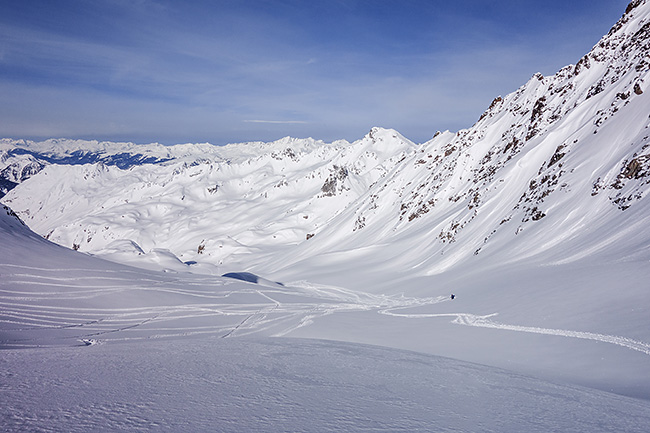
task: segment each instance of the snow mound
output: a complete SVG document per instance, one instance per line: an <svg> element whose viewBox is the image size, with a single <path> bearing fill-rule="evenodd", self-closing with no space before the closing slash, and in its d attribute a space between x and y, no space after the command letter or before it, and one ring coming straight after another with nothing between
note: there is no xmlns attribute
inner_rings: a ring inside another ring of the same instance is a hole
<svg viewBox="0 0 650 433"><path fill-rule="evenodd" d="M231 272L221 275L227 278L231 278L252 283L256 284L260 284L269 286L277 285L284 286L284 284L279 282L274 282L249 272Z"/></svg>

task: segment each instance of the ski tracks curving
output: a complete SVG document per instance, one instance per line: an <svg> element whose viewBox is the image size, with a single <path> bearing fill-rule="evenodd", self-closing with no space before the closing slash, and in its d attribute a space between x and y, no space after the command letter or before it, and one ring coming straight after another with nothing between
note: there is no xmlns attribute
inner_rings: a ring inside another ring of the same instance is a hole
<svg viewBox="0 0 650 433"><path fill-rule="evenodd" d="M650 344L625 337L601 334L589 332L547 328L513 325L496 322L489 318L496 317L498 313L486 315L477 315L465 313L415 314L397 313L390 309L380 310L380 313L392 316L416 319L448 317L453 318L452 323L468 326L520 332L540 334L582 339L592 340L617 345L649 355L650 355Z"/></svg>
<svg viewBox="0 0 650 433"><path fill-rule="evenodd" d="M465 313L437 313L409 314L405 309L428 306L449 301L448 295L423 298L365 293L338 287L299 281L286 286L268 287L217 280L211 277L194 275L185 279L116 273L112 271L94 271L84 273L74 269L50 269L2 264L0 268L3 278L0 282L0 345L35 345L100 337L112 340L123 340L174 337L204 334L227 337L261 334L272 336L284 336L311 324L318 318L338 313L373 311L384 315L412 319L451 318L453 323L465 326L584 339L612 344L650 355L650 344L625 337L581 331L506 324L492 319L498 314L480 315ZM140 304L135 307L122 299L136 299ZM160 298L171 298L165 303L157 303ZM106 300L105 304L94 299Z"/></svg>

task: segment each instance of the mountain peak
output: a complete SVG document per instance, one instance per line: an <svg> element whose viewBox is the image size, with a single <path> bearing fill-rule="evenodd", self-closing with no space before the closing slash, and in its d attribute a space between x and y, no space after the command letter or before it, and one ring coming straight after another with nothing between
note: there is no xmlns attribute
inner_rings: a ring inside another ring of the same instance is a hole
<svg viewBox="0 0 650 433"><path fill-rule="evenodd" d="M641 5L646 3L646 0L632 0L628 5L625 11L625 15L626 15L632 12L632 10L636 8Z"/></svg>

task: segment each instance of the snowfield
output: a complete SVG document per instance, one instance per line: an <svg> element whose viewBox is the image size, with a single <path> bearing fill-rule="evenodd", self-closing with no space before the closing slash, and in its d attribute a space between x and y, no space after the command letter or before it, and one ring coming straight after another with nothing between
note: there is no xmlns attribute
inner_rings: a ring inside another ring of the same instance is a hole
<svg viewBox="0 0 650 433"><path fill-rule="evenodd" d="M2 364L3 388L2 426L9 431L209 431L235 432L302 431L326 432L359 431L424 432L459 432L464 431L525 432L646 432L650 421L647 402L592 390L551 383L505 371L434 356L371 346L312 340L241 338L157 341L89 346L4 351Z"/></svg>
<svg viewBox="0 0 650 433"><path fill-rule="evenodd" d="M588 332L507 325L497 321L494 314L480 316L448 311L477 311L463 304L464 290L453 301L446 295L425 298L372 294L307 283L285 285L247 274L222 277L187 273L148 271L101 260L55 245L34 234L6 209L0 214L1 254L0 310L2 359L0 365L3 388L2 425L10 431L170 431L367 431L646 431L650 423L650 402L592 389L611 387L612 391L647 398L649 344L627 338ZM510 367L506 370L425 354L442 353ZM334 339L375 343L384 346L412 348L418 352L330 341ZM524 369L555 380L551 382L512 372ZM270 336L310 336L327 340L262 338ZM590 389L566 384L584 382Z"/></svg>
<svg viewBox="0 0 650 433"><path fill-rule="evenodd" d="M21 140L0 139L0 244L0 424L9 431L496 431L650 432L650 170L650 2L635 0L606 36L583 58L548 78L537 74L512 94L496 98L474 126L456 133L443 132L418 145L391 129L375 128L356 142L286 138L270 143L243 143L217 147L209 144L149 145L58 139L37 143Z"/></svg>

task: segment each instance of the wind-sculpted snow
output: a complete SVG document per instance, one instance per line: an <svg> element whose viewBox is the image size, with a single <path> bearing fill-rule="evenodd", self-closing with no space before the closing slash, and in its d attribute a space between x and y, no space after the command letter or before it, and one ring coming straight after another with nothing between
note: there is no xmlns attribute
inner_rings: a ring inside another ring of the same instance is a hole
<svg viewBox="0 0 650 433"><path fill-rule="evenodd" d="M646 432L650 422L647 402L601 392L551 383L505 371L428 355L368 346L312 340L250 339L155 340L142 344L119 344L3 351L1 368L3 404L0 408L0 423L10 431L177 431L264 432L272 431L337 432L493 431L497 432Z"/></svg>

